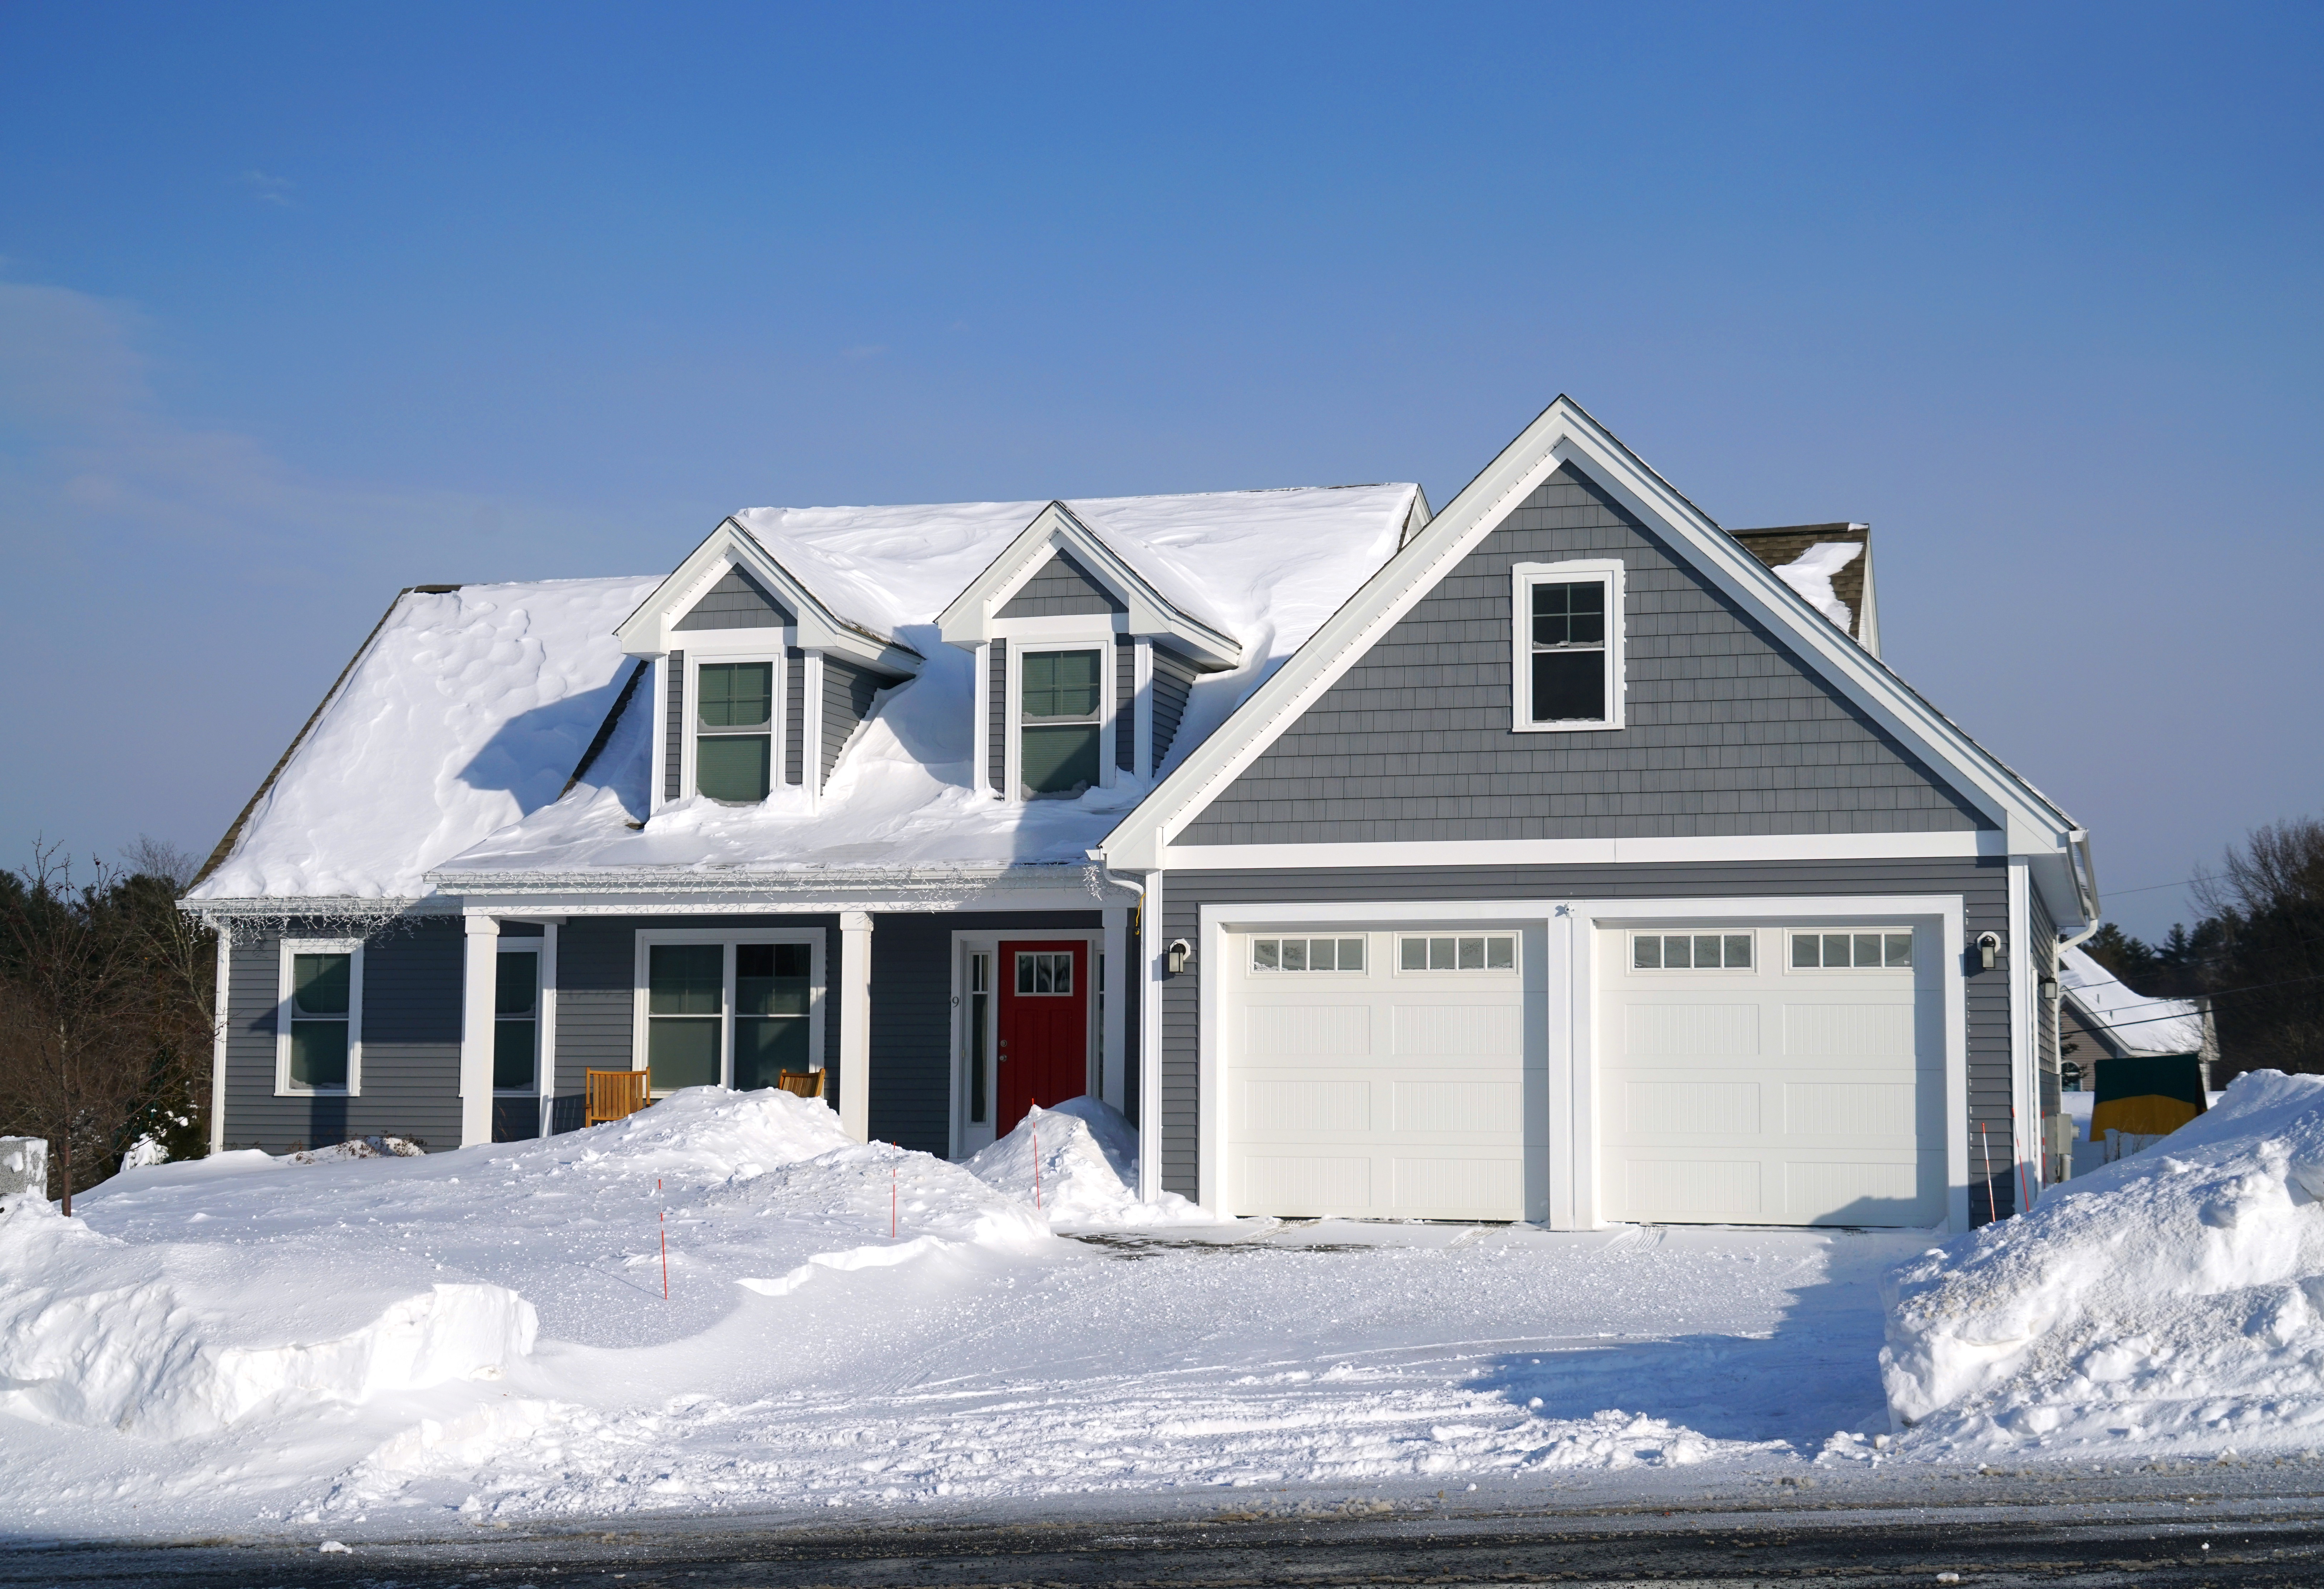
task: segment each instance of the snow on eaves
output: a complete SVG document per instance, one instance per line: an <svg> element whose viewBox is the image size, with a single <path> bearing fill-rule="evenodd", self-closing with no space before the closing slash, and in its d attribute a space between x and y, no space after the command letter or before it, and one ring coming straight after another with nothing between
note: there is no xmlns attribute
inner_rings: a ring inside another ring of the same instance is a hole
<svg viewBox="0 0 2324 1589"><path fill-rule="evenodd" d="M612 631L658 581L633 577L465 586L454 591L403 593L249 814L226 856L190 893L191 900L338 897L410 900L428 893L424 873L487 836L554 803L618 695L628 667Z"/></svg>
<svg viewBox="0 0 2324 1589"><path fill-rule="evenodd" d="M2081 948L2069 947L2062 951L2059 976L2065 992L2094 1024L2101 1027L2130 1054L2177 1055L2200 1052L2203 1046L2203 1019L2200 1006L2192 1001L2145 997L2130 990Z"/></svg>

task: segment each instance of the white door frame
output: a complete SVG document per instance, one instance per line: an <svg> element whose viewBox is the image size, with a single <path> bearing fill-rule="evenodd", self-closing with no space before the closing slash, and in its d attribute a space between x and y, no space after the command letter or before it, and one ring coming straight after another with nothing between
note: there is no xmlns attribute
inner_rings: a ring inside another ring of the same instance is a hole
<svg viewBox="0 0 2324 1589"><path fill-rule="evenodd" d="M955 929L951 933L950 993L946 1012L948 1057L948 1156L958 1160L976 1150L968 1145L965 1092L967 1063L966 1024L968 955L973 952L991 952L994 956L990 1056L993 1061L993 1073L988 1079L993 1092L990 1126L997 1128L999 978L1005 973L997 955L1000 942L1026 940L1082 942L1087 946L1088 985L1084 1000L1086 1069L1084 1093L1099 1094L1104 1063L1100 993L1103 990L1100 964L1106 946L1104 928L1001 928Z"/></svg>
<svg viewBox="0 0 2324 1589"><path fill-rule="evenodd" d="M1438 922L1543 927L1549 945L1543 984L1549 1016L1545 1034L1548 1068L1549 1225L1556 1230L1600 1228L1597 1002L1594 995L1598 929L1724 920L1784 928L1849 924L1875 920L1929 927L1938 935L1942 972L1948 1230L1969 1229L1964 902L1958 894L1778 896L1594 900L1205 902L1200 907L1200 965L1223 965L1229 932L1304 925L1365 924L1381 929ZM1223 978L1204 976L1200 984L1197 1184L1202 1206L1215 1212L1228 1206ZM1152 1157L1162 1150L1157 1130ZM1141 1063L1158 1067L1157 1055Z"/></svg>

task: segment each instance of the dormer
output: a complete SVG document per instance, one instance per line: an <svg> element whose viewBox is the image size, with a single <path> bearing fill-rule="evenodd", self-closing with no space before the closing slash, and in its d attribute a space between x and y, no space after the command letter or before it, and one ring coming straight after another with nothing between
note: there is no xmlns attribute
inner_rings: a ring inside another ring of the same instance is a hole
<svg viewBox="0 0 2324 1589"><path fill-rule="evenodd" d="M1196 678L1240 666L1244 647L1203 605L1182 575L1146 550L1094 529L1063 503L1052 502L938 617L941 637L975 655L975 767L979 787L1004 800L1075 797L1092 787L1111 788L1126 778L1149 781L1169 753Z"/></svg>
<svg viewBox="0 0 2324 1589"><path fill-rule="evenodd" d="M925 659L897 638L835 611L733 519L729 517L616 630L627 654L653 661L657 732L653 736L653 808L697 795L736 806L756 804L788 787L816 801L844 747L868 716L876 693L915 676Z"/></svg>

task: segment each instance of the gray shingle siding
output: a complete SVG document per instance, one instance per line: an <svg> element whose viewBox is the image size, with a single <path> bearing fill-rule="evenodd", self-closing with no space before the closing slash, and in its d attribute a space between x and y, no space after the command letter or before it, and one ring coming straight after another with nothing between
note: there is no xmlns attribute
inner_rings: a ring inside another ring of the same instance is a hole
<svg viewBox="0 0 2324 1589"><path fill-rule="evenodd" d="M1115 721L1115 749L1117 768L1125 771L1135 771L1136 641L1130 636L1117 636L1115 649L1116 700Z"/></svg>
<svg viewBox="0 0 2324 1589"><path fill-rule="evenodd" d="M1531 494L1201 814L1181 842L1217 844L1702 836L1967 830L1992 826L1909 751L1812 671L1767 628L1696 576L1637 519L1569 466ZM1627 725L1622 730L1522 734L1512 731L1511 568L1516 562L1616 557L1626 566Z"/></svg>
<svg viewBox="0 0 2324 1589"><path fill-rule="evenodd" d="M786 670L784 776L786 783L798 785L805 782L804 734L805 714L805 651L793 646L786 651Z"/></svg>
<svg viewBox="0 0 2324 1589"><path fill-rule="evenodd" d="M1098 928L1102 916L1093 911L1059 913L881 914L876 918L872 938L872 1062L876 1078L869 1126L873 1138L942 1157L949 1153L951 1064L952 935L956 931L1013 931L1027 934Z"/></svg>
<svg viewBox="0 0 2324 1589"><path fill-rule="evenodd" d="M1008 642L1001 638L990 642L987 712L988 734L987 775L991 789L997 794L1006 794L1008 700Z"/></svg>
<svg viewBox="0 0 2324 1589"><path fill-rule="evenodd" d="M999 618L1038 617L1123 613L1128 608L1074 559L1059 550L994 615Z"/></svg>
<svg viewBox="0 0 2324 1589"><path fill-rule="evenodd" d="M1168 753L1184 714L1193 683L1199 673L1193 661L1160 645L1153 646L1153 752L1156 768L1161 767ZM1184 842L1206 842L1189 836Z"/></svg>
<svg viewBox="0 0 2324 1589"><path fill-rule="evenodd" d="M672 628L682 631L782 627L794 622L792 614L739 568L732 568Z"/></svg>
<svg viewBox="0 0 2324 1589"><path fill-rule="evenodd" d="M820 777L826 781L845 745L869 715L874 694L900 681L827 653L824 658Z"/></svg>
<svg viewBox="0 0 2324 1589"><path fill-rule="evenodd" d="M1893 861L1692 864L1612 864L1588 865L1170 872L1166 878L1162 940L1182 938L1200 947L1200 909L1204 903L1533 900L1896 894L1960 896L1968 940L1988 929L2006 935L2008 928L2007 863L2001 856ZM1971 1204L1973 1221L1987 1218L1978 1153L1980 1123L1997 1148L1996 1182L2007 1178L2011 1086L2008 971L1978 971L1972 957L1966 975ZM1163 1187L1191 1197L1197 1196L1199 1008L1202 970L1199 953L1184 972L1161 983ZM2004 1214L2015 1206L2014 1194L1997 1196Z"/></svg>
<svg viewBox="0 0 2324 1589"><path fill-rule="evenodd" d="M685 651L674 650L669 653L666 664L667 696L666 704L664 799L678 799L681 790L682 756L685 730Z"/></svg>
<svg viewBox="0 0 2324 1589"><path fill-rule="evenodd" d="M397 923L367 939L364 955L361 1096L275 1095L275 1039L281 931L236 926L231 959L226 1027L226 1145L281 1153L381 1133L411 1138L436 1151L458 1146L461 1132L459 1082L464 930L457 919L436 918ZM293 937L339 936L335 928L293 928Z"/></svg>

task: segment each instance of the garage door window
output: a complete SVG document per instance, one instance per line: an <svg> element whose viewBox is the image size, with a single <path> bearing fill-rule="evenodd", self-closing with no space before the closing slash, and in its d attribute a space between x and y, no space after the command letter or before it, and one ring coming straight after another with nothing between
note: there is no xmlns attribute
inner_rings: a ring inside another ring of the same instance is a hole
<svg viewBox="0 0 2324 1589"><path fill-rule="evenodd" d="M1365 968L1365 940L1361 938L1253 938L1251 965L1254 972L1361 973Z"/></svg>
<svg viewBox="0 0 2324 1589"><path fill-rule="evenodd" d="M1631 965L1636 970L1748 970L1753 965L1753 935L1748 933L1681 934L1640 933L1633 935Z"/></svg>
<svg viewBox="0 0 2324 1589"><path fill-rule="evenodd" d="M1790 965L1794 968L1840 969L1883 969L1909 968L1912 965L1913 935L1910 931L1794 933Z"/></svg>
<svg viewBox="0 0 2324 1589"><path fill-rule="evenodd" d="M1449 936L1406 937L1400 939L1398 967L1404 972L1430 971L1512 972L1515 965L1515 938L1512 935Z"/></svg>

